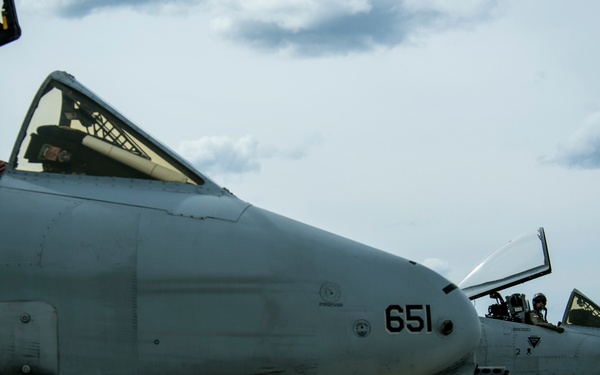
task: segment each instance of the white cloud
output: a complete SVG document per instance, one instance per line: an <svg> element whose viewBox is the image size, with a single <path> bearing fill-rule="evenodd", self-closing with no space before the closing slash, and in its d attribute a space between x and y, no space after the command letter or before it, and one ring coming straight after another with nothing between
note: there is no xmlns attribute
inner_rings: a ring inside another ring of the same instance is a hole
<svg viewBox="0 0 600 375"><path fill-rule="evenodd" d="M56 13L63 17L72 18L84 17L88 15L102 10L106 10L116 8L128 8L138 10L142 12L154 14L167 14L178 15L187 13L197 6L205 3L205 0L46 0L42 1L32 0L23 0L22 5L19 3L21 9L37 12L43 12Z"/></svg>
<svg viewBox="0 0 600 375"><path fill-rule="evenodd" d="M50 0L41 5L37 2L27 0L27 7L34 10L54 11L64 17L82 17L95 12L112 8L127 8L149 13L174 14L186 14L202 8L212 19L210 26L217 35L260 50L273 51L288 51L294 54L316 56L373 50L382 47L393 47L406 42L415 34L478 23L490 18L497 6L499 0L459 0L450 2L439 0L330 0L326 1L308 0L98 0Z"/></svg>
<svg viewBox="0 0 600 375"><path fill-rule="evenodd" d="M200 170L219 173L227 172L232 173L255 172L260 170L260 157L258 141L251 136L245 136L237 140L224 136L207 136L196 140L188 141L182 141L178 149L180 153Z"/></svg>
<svg viewBox="0 0 600 375"><path fill-rule="evenodd" d="M465 20L485 17L489 13L492 2L483 0L455 0L451 1L443 0L404 0L404 8L413 12L426 12L431 11L438 12L452 18Z"/></svg>
<svg viewBox="0 0 600 375"><path fill-rule="evenodd" d="M266 145L262 145L252 135L247 135L238 139L233 139L226 136L206 136L199 139L182 141L177 150L181 155L192 163L197 169L208 173L221 174L238 174L256 172L260 171L261 163L265 160L274 158L295 159L300 159L306 156L312 149L321 143L321 135L314 135L302 140L297 144L282 148Z"/></svg>
<svg viewBox="0 0 600 375"><path fill-rule="evenodd" d="M596 112L585 119L577 130L565 141L559 144L557 148L557 152L554 157L541 160L544 162L556 163L565 167L570 168L596 169L600 168L600 112Z"/></svg>
<svg viewBox="0 0 600 375"><path fill-rule="evenodd" d="M359 13L367 13L372 9L369 0L332 0L325 2L313 0L281 0L277 1L257 0L230 0L226 1L220 0L213 2L213 8L223 15L220 19L226 18L229 22L229 30L220 29L221 32L236 32L235 26L246 22L275 25L279 29L294 33L313 28L319 23L341 15L349 16Z"/></svg>
<svg viewBox="0 0 600 375"><path fill-rule="evenodd" d="M425 1L406 0L402 2L383 0L336 0L323 3L311 0L250 1L246 0L213 1L213 7L220 16L215 19L212 26L215 31L224 37L259 48L270 50L290 50L297 54L308 55L318 55L344 53L369 50L379 47L392 47L403 43L414 34L425 30L459 26L476 22L489 18L496 6L496 0L462 0L457 3L433 0Z"/></svg>

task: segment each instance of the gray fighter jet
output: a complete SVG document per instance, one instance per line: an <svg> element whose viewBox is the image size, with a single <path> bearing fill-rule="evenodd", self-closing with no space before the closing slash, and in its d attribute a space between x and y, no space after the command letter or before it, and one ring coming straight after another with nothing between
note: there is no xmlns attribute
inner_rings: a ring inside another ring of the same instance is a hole
<svg viewBox="0 0 600 375"><path fill-rule="evenodd" d="M488 308L488 314L480 318L482 331L480 344L476 352L476 361L479 366L478 371L502 374L600 374L600 307L576 289L571 293L562 320L557 326L551 323L535 322L531 320L531 313L534 308L525 294L515 293L502 297L499 291L551 273L551 264L544 229L540 228L506 244L487 258L468 275L459 285L472 300L487 296L495 300Z"/></svg>
<svg viewBox="0 0 600 375"><path fill-rule="evenodd" d="M480 322L468 298L457 286L422 265L334 235L256 207L235 197L131 122L65 72L53 72L41 86L26 116L4 175L0 176L0 321L0 374L366 374L473 374L476 366L472 356L480 340Z"/></svg>

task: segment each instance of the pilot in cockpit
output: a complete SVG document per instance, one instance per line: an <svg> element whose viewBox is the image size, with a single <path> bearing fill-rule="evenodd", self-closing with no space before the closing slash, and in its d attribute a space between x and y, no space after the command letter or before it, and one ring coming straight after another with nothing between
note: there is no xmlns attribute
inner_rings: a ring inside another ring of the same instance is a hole
<svg viewBox="0 0 600 375"><path fill-rule="evenodd" d="M0 175L4 174L4 173L6 169L6 162L1 160L0 161Z"/></svg>
<svg viewBox="0 0 600 375"><path fill-rule="evenodd" d="M532 300L533 308L530 312L529 315L531 323L535 325L554 330L560 333L564 333L564 328L555 325L551 323L547 322L544 312L547 311L545 306L547 302L546 296L542 293L536 293Z"/></svg>

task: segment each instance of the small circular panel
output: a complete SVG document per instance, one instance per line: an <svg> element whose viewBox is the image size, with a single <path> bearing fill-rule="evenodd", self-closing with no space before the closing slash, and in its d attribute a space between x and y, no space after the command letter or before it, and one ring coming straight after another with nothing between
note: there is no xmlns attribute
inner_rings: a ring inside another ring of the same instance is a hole
<svg viewBox="0 0 600 375"><path fill-rule="evenodd" d="M333 303L338 301L341 297L341 289L339 285L335 283L331 282L325 282L320 289L320 295L322 299L326 302Z"/></svg>
<svg viewBox="0 0 600 375"><path fill-rule="evenodd" d="M361 319L361 320L356 321L353 326L354 333L359 337L364 337L368 336L371 330L371 327L369 322Z"/></svg>

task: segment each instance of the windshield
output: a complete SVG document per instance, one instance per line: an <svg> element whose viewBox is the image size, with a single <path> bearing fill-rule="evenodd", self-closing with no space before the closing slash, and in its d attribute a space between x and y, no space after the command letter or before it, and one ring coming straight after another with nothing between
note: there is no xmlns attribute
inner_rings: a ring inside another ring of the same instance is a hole
<svg viewBox="0 0 600 375"><path fill-rule="evenodd" d="M32 106L34 110L28 117L26 132L22 138L14 168L20 171L131 178L156 180L200 185L204 183L203 179L183 165L161 147L139 132L107 105L102 105L81 92L59 81L50 79L47 85L43 86ZM67 73L53 73L59 76Z"/></svg>
<svg viewBox="0 0 600 375"><path fill-rule="evenodd" d="M550 262L546 242L544 228L539 228L538 230L527 233L509 242L494 252L474 269L459 283L459 287L468 295L471 300L509 287L546 274L551 272Z"/></svg>
<svg viewBox="0 0 600 375"><path fill-rule="evenodd" d="M563 323L566 324L600 328L600 308L592 301L576 289L575 288L572 292L563 317Z"/></svg>

